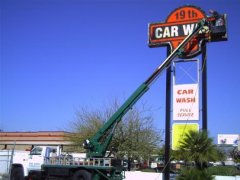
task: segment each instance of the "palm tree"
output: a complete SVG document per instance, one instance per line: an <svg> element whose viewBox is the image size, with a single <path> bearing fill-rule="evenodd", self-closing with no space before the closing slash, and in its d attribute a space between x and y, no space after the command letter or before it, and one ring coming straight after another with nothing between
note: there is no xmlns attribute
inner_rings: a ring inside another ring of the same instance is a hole
<svg viewBox="0 0 240 180"><path fill-rule="evenodd" d="M205 131L199 131L201 132L193 131L189 131L184 137L181 141L180 144L178 152L178 156L187 162L194 162L195 166L194 168L184 169L186 170L182 171L178 179L184 178L187 179L192 179L192 176L195 176L195 179L202 179L204 175L206 179L211 179L211 175L208 173L207 168L208 162L213 161L217 161L221 159L222 159L223 155L217 148L215 144L213 143L213 139L208 137L208 133Z"/></svg>
<svg viewBox="0 0 240 180"><path fill-rule="evenodd" d="M193 131L189 131L185 136L180 143L180 145L179 150L180 154L184 155L185 160L190 161L194 161L197 169L201 170L207 167L208 162L211 161L215 161L219 160L221 154L214 143L213 144L213 139L208 137L208 133L205 131L199 131L201 132Z"/></svg>

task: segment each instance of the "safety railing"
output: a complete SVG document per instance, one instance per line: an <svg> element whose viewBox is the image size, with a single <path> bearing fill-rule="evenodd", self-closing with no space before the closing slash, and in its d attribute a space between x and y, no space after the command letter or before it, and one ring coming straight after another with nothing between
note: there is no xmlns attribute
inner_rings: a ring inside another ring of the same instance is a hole
<svg viewBox="0 0 240 180"><path fill-rule="evenodd" d="M106 167L111 167L111 158L87 158L69 157L48 157L50 158L45 158L44 163L44 164L49 165L66 165L83 166L89 166Z"/></svg>

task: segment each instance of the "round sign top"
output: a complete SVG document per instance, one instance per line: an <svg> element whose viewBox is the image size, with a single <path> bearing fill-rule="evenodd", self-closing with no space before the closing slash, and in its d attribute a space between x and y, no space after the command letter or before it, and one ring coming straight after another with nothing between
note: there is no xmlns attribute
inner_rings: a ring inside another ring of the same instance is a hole
<svg viewBox="0 0 240 180"><path fill-rule="evenodd" d="M182 6L184 7L180 7L171 12L169 16L167 18L166 23L172 23L180 25L182 24L185 28L184 31L189 32L190 33L193 29L192 27L197 23L204 18L206 18L206 13L199 8L194 6ZM184 50L184 54L183 54L185 58L190 57L192 57L200 53L201 51L201 46L202 38L196 37L197 38L193 38L185 47ZM173 50L183 41L186 36L183 36L178 38L172 39L171 43L172 49ZM206 36L207 36L207 34L203 35Z"/></svg>
<svg viewBox="0 0 240 180"><path fill-rule="evenodd" d="M204 18L206 18L205 12L201 10L201 9L194 6L182 6L184 7L180 7L171 12L171 13L168 17L166 21L167 22L196 22L196 20L198 21Z"/></svg>

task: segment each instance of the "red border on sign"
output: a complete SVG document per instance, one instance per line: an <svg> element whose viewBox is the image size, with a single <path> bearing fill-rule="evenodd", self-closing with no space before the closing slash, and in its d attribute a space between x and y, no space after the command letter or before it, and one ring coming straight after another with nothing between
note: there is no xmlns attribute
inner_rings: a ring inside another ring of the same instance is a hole
<svg viewBox="0 0 240 180"><path fill-rule="evenodd" d="M176 25L176 26L180 27L181 25L188 24L195 24L197 23L204 18L208 18L207 17L205 13L202 9L194 6L183 6L178 8L177 8L169 14L165 23L153 23L149 24L149 46L152 47L166 46L170 45L172 51L182 42L187 35L183 34L185 35L180 34L176 37L165 37L157 38L155 34L158 27L168 27ZM203 40L208 40L210 35L208 31L207 33L201 34L199 34L194 38L185 46L184 51L185 56L189 58L201 53L201 44ZM180 30L178 31L182 33L182 29L178 29Z"/></svg>

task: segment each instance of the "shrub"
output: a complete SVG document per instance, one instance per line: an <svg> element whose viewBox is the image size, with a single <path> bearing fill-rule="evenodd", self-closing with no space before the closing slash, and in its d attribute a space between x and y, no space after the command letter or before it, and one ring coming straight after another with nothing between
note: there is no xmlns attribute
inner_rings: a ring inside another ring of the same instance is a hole
<svg viewBox="0 0 240 180"><path fill-rule="evenodd" d="M200 170L196 168L190 167L192 168L186 168L182 170L180 174L177 178L177 180L212 180L215 178L209 173L208 169Z"/></svg>
<svg viewBox="0 0 240 180"><path fill-rule="evenodd" d="M218 175L227 176L231 176L240 175L240 171L235 168L237 167L229 166L216 166L208 168L209 173L211 173L213 175Z"/></svg>

